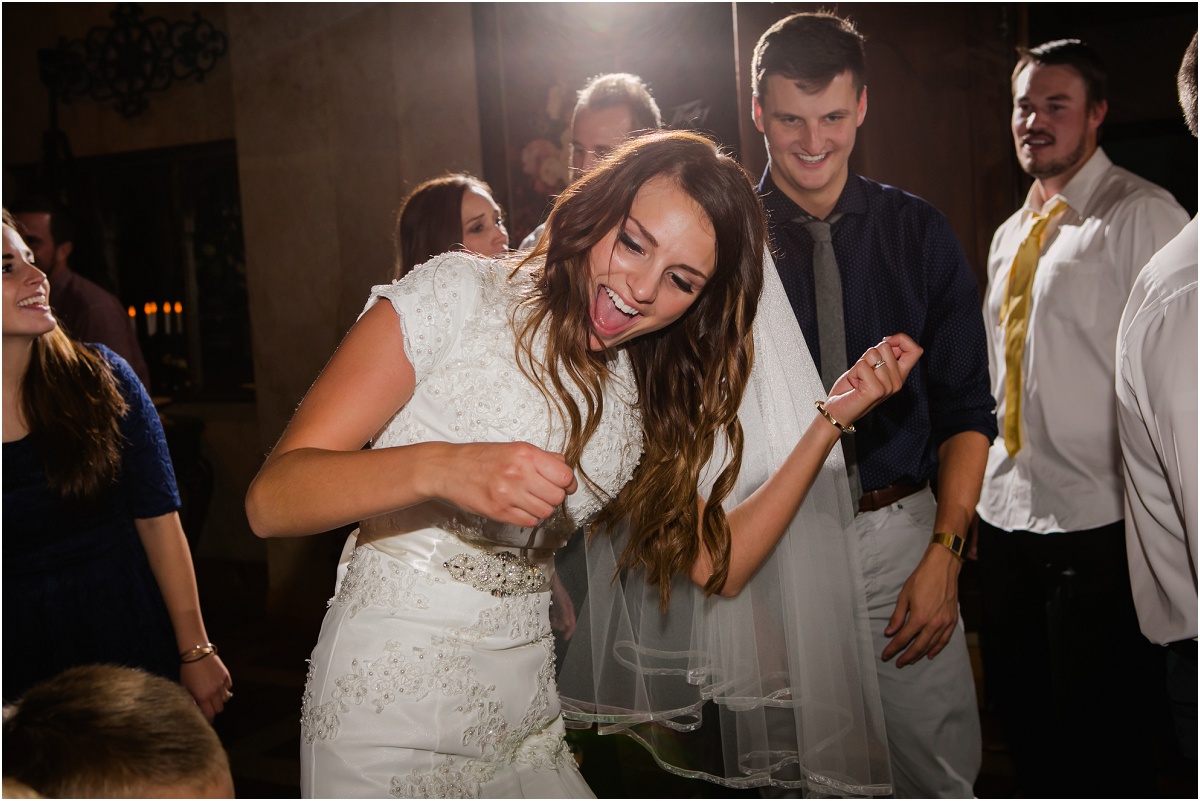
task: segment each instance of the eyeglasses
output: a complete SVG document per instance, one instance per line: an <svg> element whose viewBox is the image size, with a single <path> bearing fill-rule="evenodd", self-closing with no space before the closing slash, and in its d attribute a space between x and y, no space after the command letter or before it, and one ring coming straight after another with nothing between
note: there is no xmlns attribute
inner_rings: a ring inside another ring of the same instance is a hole
<svg viewBox="0 0 1200 801"><path fill-rule="evenodd" d="M611 148L604 148L591 151L571 145L571 166L573 170L577 171L581 170L589 155L594 160L602 159L611 153Z"/></svg>

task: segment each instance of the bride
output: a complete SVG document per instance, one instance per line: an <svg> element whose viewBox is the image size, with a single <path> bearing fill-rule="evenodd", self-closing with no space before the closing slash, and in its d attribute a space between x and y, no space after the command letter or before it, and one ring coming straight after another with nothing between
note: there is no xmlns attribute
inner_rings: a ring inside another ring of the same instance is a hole
<svg viewBox="0 0 1200 801"><path fill-rule="evenodd" d="M360 520L311 661L303 708L302 793L307 796L467 796L590 797L564 742L548 615L553 553L579 524L629 529L625 536L596 534L616 547L604 581L613 588L617 569L638 577L664 611L683 580L703 589L704 602L718 606L756 580L844 430L901 386L922 350L902 333L885 338L840 378L778 467L727 513L722 504L738 486L744 439L738 415L758 343L752 328L763 282L764 217L749 181L739 166L702 136L674 131L633 140L559 198L540 247L519 266L448 253L421 266L402 281L375 288L364 312L308 393L249 490L246 509L254 532L263 537L308 535ZM604 719L610 708L678 727L669 710L632 710L603 690L576 710L577 719ZM767 698L734 700L734 708L795 707L796 688L779 687ZM764 783L803 760L796 754L749 769ZM834 714L832 737L813 741L813 753L829 748L854 723ZM838 773L829 783L870 784L871 776ZM805 786L822 785L822 773L800 766ZM735 676L704 684L713 701ZM625 657L604 647L593 656L598 665ZM653 640L633 644L644 653L655 652Z"/></svg>

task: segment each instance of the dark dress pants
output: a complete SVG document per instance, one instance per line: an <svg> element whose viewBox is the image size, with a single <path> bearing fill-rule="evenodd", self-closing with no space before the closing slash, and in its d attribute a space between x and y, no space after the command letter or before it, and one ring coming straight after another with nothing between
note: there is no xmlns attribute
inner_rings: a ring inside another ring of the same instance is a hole
<svg viewBox="0 0 1200 801"><path fill-rule="evenodd" d="M1155 749L1156 709L1166 701L1161 689L1162 651L1141 636L1130 589L1123 522L1087 531L1046 534L1002 531L980 520L978 551L983 607L982 647L988 700L1001 714L1017 771L1019 790L1026 797L1144 797L1156 795Z"/></svg>

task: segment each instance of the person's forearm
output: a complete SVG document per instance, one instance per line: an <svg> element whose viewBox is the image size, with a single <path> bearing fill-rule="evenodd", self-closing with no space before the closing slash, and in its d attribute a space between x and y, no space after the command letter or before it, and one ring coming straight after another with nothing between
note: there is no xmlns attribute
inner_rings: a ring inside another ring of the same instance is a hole
<svg viewBox="0 0 1200 801"><path fill-rule="evenodd" d="M841 436L843 426L849 427L878 404L899 390L923 351L909 336L898 333L883 339L878 346L868 349L833 386L830 394L780 468L751 495L727 513L731 541L727 577L719 593L726 598L737 595L769 556L794 517L830 452ZM702 546L691 571L692 580L702 586L706 586L714 572L710 556Z"/></svg>
<svg viewBox="0 0 1200 801"><path fill-rule="evenodd" d="M135 526L173 626L178 648L181 652L209 641L202 616L190 550L177 511L159 517L135 520Z"/></svg>
<svg viewBox="0 0 1200 801"><path fill-rule="evenodd" d="M444 466L448 443L433 442L374 450L342 451L302 448L271 456L251 484L246 499L247 516L254 533L260 537L285 537L315 534L417 504L433 497L432 477Z"/></svg>
<svg viewBox="0 0 1200 801"><path fill-rule="evenodd" d="M246 509L252 529L261 537L311 535L432 500L444 501L468 512L511 525L531 527L550 516L578 484L563 456L523 442L489 443L425 442L407 446L347 451L305 447L272 454L248 490Z"/></svg>
<svg viewBox="0 0 1200 801"><path fill-rule="evenodd" d="M938 501L934 532L950 532L965 539L978 502L989 449L988 437L976 431L965 431L950 437L939 446Z"/></svg>
<svg viewBox="0 0 1200 801"><path fill-rule="evenodd" d="M799 508L830 452L837 443L841 432L821 416L817 414L781 468L750 496L727 513L731 539L730 564L727 579L719 594L725 597L735 596L741 591L773 550ZM713 573L712 563L707 553L703 549L693 567L691 579L703 587Z"/></svg>
<svg viewBox="0 0 1200 801"><path fill-rule="evenodd" d="M210 723L232 696L232 683L226 667L214 650L185 660L184 655L209 644L210 640L203 621L191 553L177 512L173 512L159 517L135 520L135 525L174 629L177 650L180 655L180 680Z"/></svg>

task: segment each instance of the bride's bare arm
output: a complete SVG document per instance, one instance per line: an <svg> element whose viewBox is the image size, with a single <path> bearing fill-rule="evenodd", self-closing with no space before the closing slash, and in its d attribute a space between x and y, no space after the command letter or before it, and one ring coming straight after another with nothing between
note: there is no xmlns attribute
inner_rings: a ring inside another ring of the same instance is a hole
<svg viewBox="0 0 1200 801"><path fill-rule="evenodd" d="M738 594L770 554L797 511L842 432L815 409L813 420L780 469L747 498L727 513L731 534L730 569L720 595L728 598ZM922 354L922 349L906 335L900 334L888 338L866 352L834 386L824 409L839 423L849 426L880 402L899 390L907 376ZM712 564L708 554L703 549L691 571L691 579L702 587L712 575ZM881 359L885 363L877 369L873 367Z"/></svg>
<svg viewBox="0 0 1200 801"><path fill-rule="evenodd" d="M415 373L404 352L402 332L394 308L382 301L371 308L353 327L305 397L290 424L249 488L245 505L252 530L260 537L300 536L316 533L430 500L443 500L501 522L529 526L548 516L575 486L575 478L562 457L525 443L456 443L434 442L373 450L361 449L414 394Z"/></svg>

